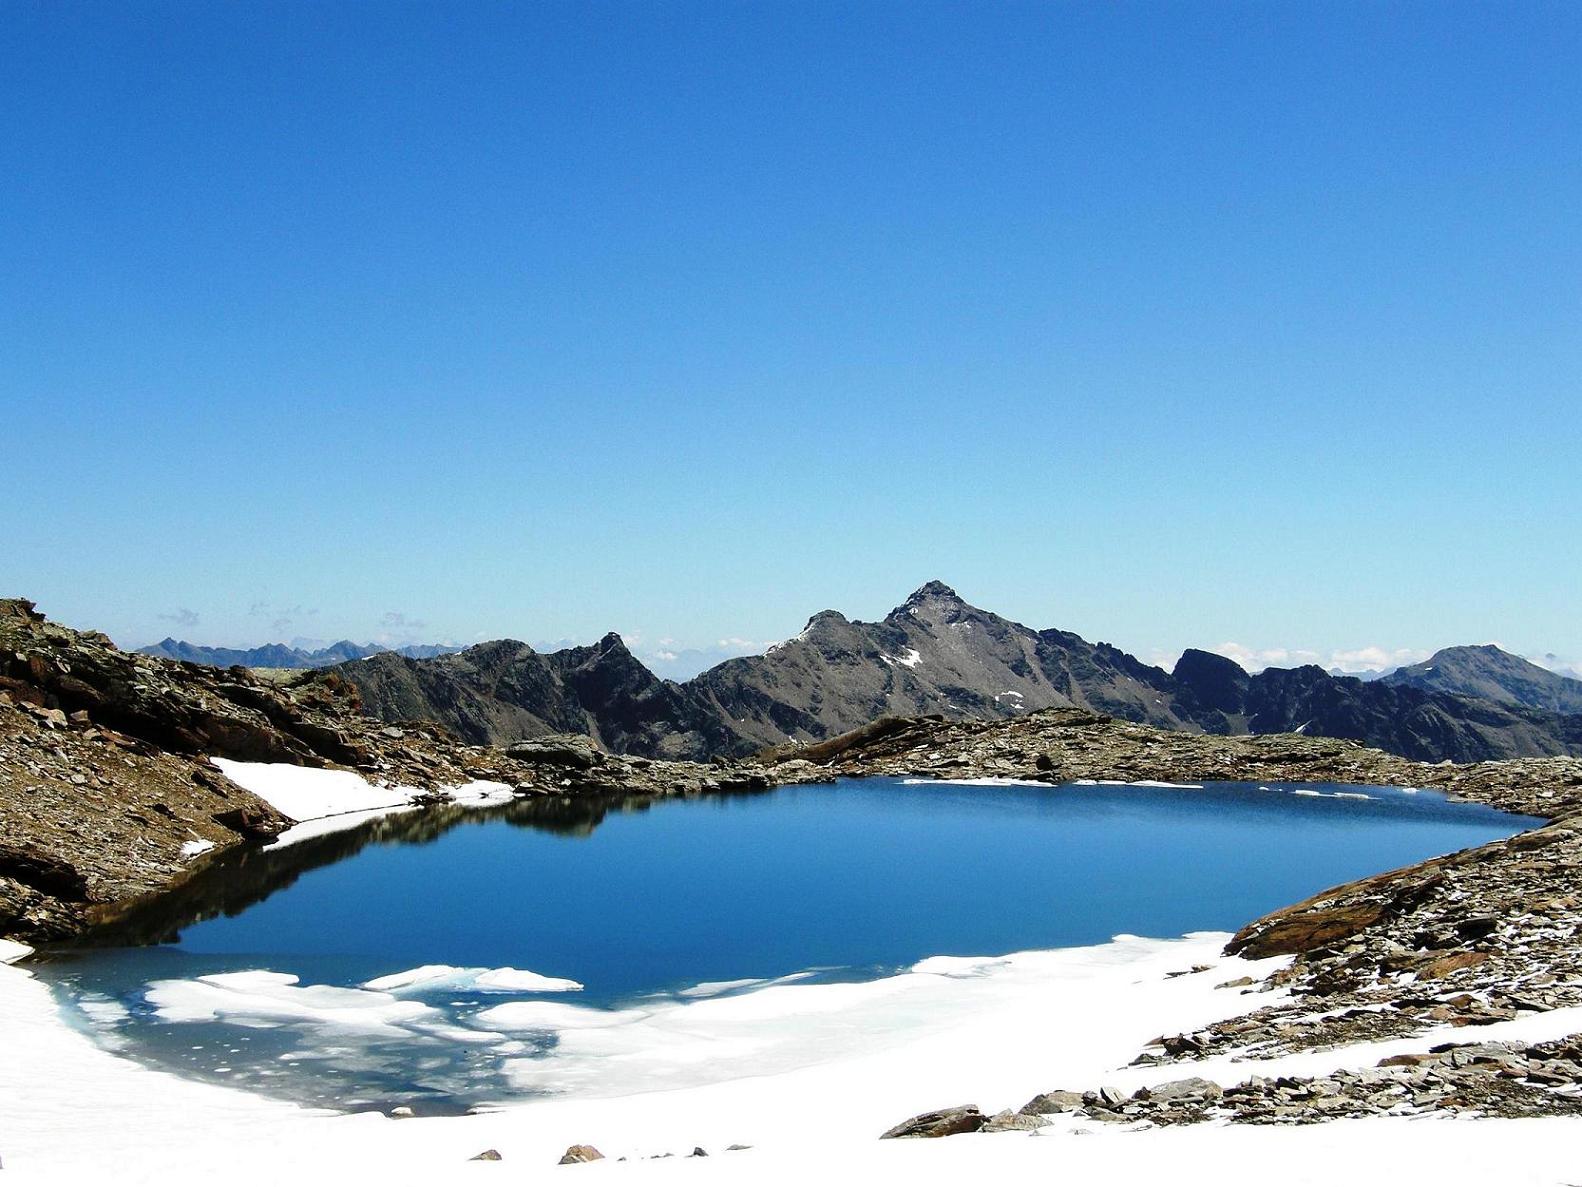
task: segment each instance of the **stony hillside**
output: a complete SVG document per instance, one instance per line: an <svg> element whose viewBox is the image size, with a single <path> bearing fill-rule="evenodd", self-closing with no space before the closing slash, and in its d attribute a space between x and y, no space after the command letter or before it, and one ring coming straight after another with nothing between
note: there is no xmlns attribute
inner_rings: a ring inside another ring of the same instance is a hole
<svg viewBox="0 0 1582 1187"><path fill-rule="evenodd" d="M1504 704L1566 714L1582 714L1582 681L1555 673L1493 645L1446 647L1422 663L1399 668L1381 679L1385 684L1480 698Z"/></svg>

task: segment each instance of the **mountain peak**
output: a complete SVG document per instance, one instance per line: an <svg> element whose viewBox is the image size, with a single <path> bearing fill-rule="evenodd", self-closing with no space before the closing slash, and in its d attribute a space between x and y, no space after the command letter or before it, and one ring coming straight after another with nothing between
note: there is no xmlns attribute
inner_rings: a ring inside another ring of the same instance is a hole
<svg viewBox="0 0 1582 1187"><path fill-rule="evenodd" d="M949 586L938 580L932 580L927 582L911 594L904 605L910 606L929 601L944 601L963 604L963 599Z"/></svg>
<svg viewBox="0 0 1582 1187"><path fill-rule="evenodd" d="M1486 700L1568 714L1582 713L1582 683L1554 672L1492 644L1444 647L1435 652L1428 660L1396 669L1382 679L1389 685L1415 687L1426 691L1478 697Z"/></svg>

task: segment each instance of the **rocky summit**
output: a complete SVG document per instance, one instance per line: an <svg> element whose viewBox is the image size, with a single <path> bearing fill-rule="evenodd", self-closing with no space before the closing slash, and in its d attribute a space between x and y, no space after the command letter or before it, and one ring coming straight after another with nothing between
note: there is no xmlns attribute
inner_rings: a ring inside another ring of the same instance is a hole
<svg viewBox="0 0 1582 1187"><path fill-rule="evenodd" d="M1368 682L1330 674L1315 666L1248 673L1228 657L1189 649L1171 671L1146 664L1114 646L1057 629L1035 630L969 604L945 584L928 582L879 622L861 622L829 609L813 616L799 634L759 655L731 659L681 684L654 677L612 633L595 645L544 654L511 640L482 644L455 655L422 660L387 654L334 667L331 673L357 686L367 711L386 720L432 719L471 742L497 744L557 731L584 732L612 751L676 760L747 755L766 747L823 741L886 716L936 716L956 720L1004 720L1051 707L1077 707L1172 730L1230 736L1292 732L1348 739L1413 759L1461 762L1582 752L1582 716L1518 699L1465 695L1483 684L1419 686L1409 680Z"/></svg>

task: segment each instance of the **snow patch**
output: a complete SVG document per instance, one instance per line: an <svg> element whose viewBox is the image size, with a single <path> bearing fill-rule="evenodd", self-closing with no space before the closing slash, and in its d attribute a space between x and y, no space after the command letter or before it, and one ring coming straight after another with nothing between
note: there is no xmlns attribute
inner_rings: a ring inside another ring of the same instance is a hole
<svg viewBox="0 0 1582 1187"><path fill-rule="evenodd" d="M212 840L196 839L185 842L181 848L181 855L185 858L195 857L214 849L217 844Z"/></svg>
<svg viewBox="0 0 1582 1187"><path fill-rule="evenodd" d="M545 976L534 972L507 967L493 969L473 968L434 964L390 974L364 982L361 987L366 990L395 993L405 990L427 991L441 989L457 992L476 991L490 993L552 993L581 991L585 986L573 980Z"/></svg>
<svg viewBox="0 0 1582 1187"><path fill-rule="evenodd" d="M0 938L0 965L12 964L24 959L33 953L34 948L16 941Z"/></svg>
<svg viewBox="0 0 1582 1187"><path fill-rule="evenodd" d="M149 983L144 996L162 1020L178 1023L195 1023L222 1020L253 1026L301 1022L318 1023L338 1029L362 1032L392 1031L412 1022L438 1018L438 1011L421 1003L403 1001L389 994L330 986L299 986L297 975L264 970L209 975L190 980L165 980Z"/></svg>
<svg viewBox="0 0 1582 1187"><path fill-rule="evenodd" d="M416 798L430 794L418 788L373 784L355 772L272 763L250 763L220 758L210 760L232 781L256 795L298 823L275 839L268 848L278 848L317 836L348 829L390 813L413 810ZM437 793L459 804L481 807L509 802L515 797L509 785L490 781L473 781L466 784L442 789Z"/></svg>
<svg viewBox="0 0 1582 1187"><path fill-rule="evenodd" d="M917 666L921 659L920 652L914 648L908 648L903 656L897 657L886 654L881 654L880 658L883 662L892 666L900 666L911 668Z"/></svg>
<svg viewBox="0 0 1582 1187"><path fill-rule="evenodd" d="M1205 785L1198 783L1180 783L1152 780L1139 780L1133 781L1111 780L1079 779L1072 781L1072 785L1080 786L1136 787L1193 790L1203 790Z"/></svg>
<svg viewBox="0 0 1582 1187"><path fill-rule="evenodd" d="M914 777L901 779L902 785L915 786L935 785L946 786L975 786L986 787L1013 786L1034 787L1048 789L1054 786L1044 781L1006 777L984 777L953 779Z"/></svg>
<svg viewBox="0 0 1582 1187"><path fill-rule="evenodd" d="M1294 1127L1188 1126L1139 1132L1065 1116L1043 1135L968 1135L937 1142L880 1142L875 1135L910 1114L970 1099L997 1110L1053 1088L1111 1084L1125 1091L1192 1072L1228 1085L1254 1074L1314 1074L1371 1064L1383 1054L1469 1036L1463 1031L1265 1062L1223 1056L1182 1069L1127 1066L1152 1035L1193 1030L1279 998L1212 987L1239 974L1266 976L1280 961L1253 964L1221 956L1224 935L1197 935L1176 942L1124 939L1090 948L989 958L948 958L938 974L907 970L883 990L834 1011L764 1010L755 1024L678 1006L603 1028L607 1075L580 1074L601 1061L586 1048L545 1060L566 1094L468 1116L395 1123L377 1114L329 1115L152 1070L98 1048L61 1018L48 990L21 969L0 967L0 1017L5 1017L6 1057L0 1061L0 1096L7 1104L5 1173L13 1187L131 1182L171 1186L223 1182L232 1187L343 1180L432 1187L495 1179L497 1167L466 1161L481 1149L498 1148L507 1166L550 1167L573 1140L596 1144L610 1160L589 1173L660 1185L713 1181L788 1186L832 1178L944 1187L977 1180L1211 1184L1215 1187L1266 1187L1273 1167L1291 1185L1436 1183L1442 1187L1571 1182L1582 1119L1379 1118ZM1481 1028L1477 1038L1540 1041L1582 1029L1582 1010L1565 1010ZM667 1091L622 1091L618 1065L644 1027L653 1045L632 1063L635 1083L727 1078ZM757 1066L749 1048L768 1039L772 1057L757 1074L729 1079L732 1066L699 1064L735 1040L737 1066ZM786 1043L804 1048L813 1063L780 1075ZM699 1144L718 1157L643 1160L660 1152L686 1153ZM1198 962L1214 966L1202 976L1166 977ZM284 988L278 974L252 987L272 993ZM737 999L704 999L697 1008L765 996L752 991ZM601 1033L586 1027L569 1038L590 1045ZM754 1148L725 1154L738 1141Z"/></svg>
<svg viewBox="0 0 1582 1187"><path fill-rule="evenodd" d="M480 974L475 982L478 989L488 992L499 992L552 993L581 991L584 987L581 983L570 979L550 977L526 970L503 967Z"/></svg>

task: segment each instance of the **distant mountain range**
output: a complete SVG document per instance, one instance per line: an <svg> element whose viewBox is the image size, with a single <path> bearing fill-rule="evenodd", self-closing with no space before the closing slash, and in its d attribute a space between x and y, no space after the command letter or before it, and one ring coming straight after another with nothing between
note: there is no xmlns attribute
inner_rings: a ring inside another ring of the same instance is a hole
<svg viewBox="0 0 1582 1187"><path fill-rule="evenodd" d="M246 649L201 646L168 637L158 643L136 649L143 654L224 668L235 666L266 668L323 668L388 652L416 659L425 659L456 652L461 648L440 645L412 645L391 649L375 644L357 644L345 639L318 649L306 649L277 643Z"/></svg>
<svg viewBox="0 0 1582 1187"><path fill-rule="evenodd" d="M1491 645L1449 647L1439 651L1422 663L1399 668L1381 677L1382 682L1393 685L1450 693L1566 714L1582 713L1582 681L1562 675Z"/></svg>
<svg viewBox="0 0 1582 1187"><path fill-rule="evenodd" d="M1035 630L970 605L944 584L930 581L878 623L855 622L830 609L813 616L800 634L760 655L730 659L681 684L659 679L612 633L592 646L542 653L516 640L497 641L429 659L382 653L333 668L359 688L366 712L388 720L436 719L470 742L499 743L565 730L587 733L612 751L657 757L740 755L771 746L822 740L887 715L1004 718L1048 707L1075 705L1166 728L1225 735L1292 731L1353 739L1415 759L1465 761L1582 751L1582 682L1562 677L1493 648L1449 648L1428 662L1370 681L1330 674L1316 665L1249 674L1230 658L1189 649L1171 671L1143 663L1120 649L1059 630Z"/></svg>

